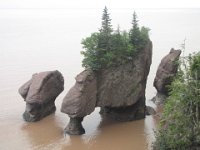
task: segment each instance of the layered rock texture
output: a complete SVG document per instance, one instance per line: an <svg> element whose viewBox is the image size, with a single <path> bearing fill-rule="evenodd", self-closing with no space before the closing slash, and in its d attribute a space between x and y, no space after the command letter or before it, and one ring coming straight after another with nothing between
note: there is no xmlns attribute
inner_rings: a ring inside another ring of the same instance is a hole
<svg viewBox="0 0 200 150"><path fill-rule="evenodd" d="M120 65L116 67L112 67L94 72L90 70L86 70L79 74L76 78L76 83L69 91L65 97L63 101L61 111L69 115L70 119L70 123L68 125L65 129L65 132L71 134L83 134L84 132L82 127L81 122L84 116L88 115L94 111L95 107L101 107L101 114L112 118L118 120L123 121L127 121L144 118L146 109L145 102L145 93L147 77L148 76L152 59L152 43L149 41L145 48L137 52L136 57L128 62Z"/></svg>
<svg viewBox="0 0 200 150"><path fill-rule="evenodd" d="M24 98L24 100L26 103L26 108L23 117L25 121L32 122L37 121L52 113L56 110L55 104L54 102L56 98L64 89L64 79L62 75L59 71L45 71L47 72L42 72L34 74L30 80L20 87L18 91L20 95Z"/></svg>
<svg viewBox="0 0 200 150"><path fill-rule="evenodd" d="M169 53L169 54L164 57L161 61L158 67L155 79L153 84L155 88L156 88L158 93L154 100L158 102L158 103L164 100L167 95L168 97L169 89L168 87L171 83L173 78L176 74L177 73L178 65L177 60L178 62L181 52L181 50L176 50L172 48Z"/></svg>

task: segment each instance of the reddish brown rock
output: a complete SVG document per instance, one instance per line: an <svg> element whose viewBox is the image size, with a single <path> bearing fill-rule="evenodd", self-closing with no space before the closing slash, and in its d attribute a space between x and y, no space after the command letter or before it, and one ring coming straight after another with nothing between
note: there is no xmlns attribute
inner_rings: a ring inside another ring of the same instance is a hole
<svg viewBox="0 0 200 150"><path fill-rule="evenodd" d="M145 118L145 94L147 77L149 73L150 67L152 60L152 43L149 41L145 48L139 51L136 57L131 61L121 65L117 67L110 68L103 70L99 71L97 75L97 106L102 108L101 112L104 116L106 115L109 117L119 121L128 121Z"/></svg>
<svg viewBox="0 0 200 150"><path fill-rule="evenodd" d="M42 72L34 74L31 79L19 88L19 92L20 94L24 99L26 103L26 109L23 115L23 116L25 120L30 122L37 121L50 114L54 112L56 109L54 102L56 98L64 89L64 79L62 75L59 71L45 71L47 72Z"/></svg>
<svg viewBox="0 0 200 150"><path fill-rule="evenodd" d="M81 123L83 119L86 115L88 115L94 111L96 104L96 97L97 89L96 78L94 74L95 73L90 70L85 70L75 77L76 81L76 82L74 86L72 87L64 98L63 101L61 108L61 112L68 114L70 118L70 122L69 123L65 129L65 132L69 134L76 134L74 135L80 134L84 134L85 132L85 130L83 128Z"/></svg>
<svg viewBox="0 0 200 150"><path fill-rule="evenodd" d="M149 72L152 59L152 44L150 40L145 48L138 51L137 56L125 63L118 66L108 68L93 72L89 70L85 70L76 77L76 83L69 91L63 100L61 112L68 114L70 118L70 121L68 125L65 129L65 132L69 134L83 134L84 132L82 127L81 122L84 116L88 115L94 111L95 107L101 107L101 114L105 116L110 117L116 120L123 121L129 121L144 118L146 109L145 102L146 99L145 96L146 83Z"/></svg>
<svg viewBox="0 0 200 150"><path fill-rule="evenodd" d="M117 67L113 67L99 71L97 75L97 85L98 83L97 90L97 106L102 107L122 107L131 106L136 103L140 100L143 101L145 98L145 93L147 77L149 73L150 67L152 60L152 44L153 43L149 42L144 49L140 50L135 58L129 62L128 62Z"/></svg>
<svg viewBox="0 0 200 150"><path fill-rule="evenodd" d="M85 70L75 77L76 81L76 82L74 86L72 87L64 98L63 101L61 108L61 112L68 114L69 116L73 118L76 117L83 117L90 114L90 113L94 111L96 104L96 95L97 91L96 84L96 78L93 72L89 70Z"/></svg>
<svg viewBox="0 0 200 150"><path fill-rule="evenodd" d="M171 84L172 80L172 78L176 75L178 67L178 65L177 60L179 59L181 52L181 50L174 50L173 47L170 51L170 53L164 57L161 61L157 70L156 76L153 84L155 88L156 88L158 92L164 94L164 95L168 95L169 90L167 86Z"/></svg>

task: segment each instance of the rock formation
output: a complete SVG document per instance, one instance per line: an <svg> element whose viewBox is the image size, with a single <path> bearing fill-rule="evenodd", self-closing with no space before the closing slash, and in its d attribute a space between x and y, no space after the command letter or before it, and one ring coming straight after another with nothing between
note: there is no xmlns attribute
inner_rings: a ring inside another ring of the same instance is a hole
<svg viewBox="0 0 200 150"><path fill-rule="evenodd" d="M37 121L54 112L56 109L54 102L56 98L64 89L64 79L62 75L59 71L49 71L45 72L42 72L34 74L30 80L20 87L18 91L19 93L24 99L26 103L26 108L23 117L25 121L32 122Z"/></svg>
<svg viewBox="0 0 200 150"><path fill-rule="evenodd" d="M147 77L149 72L152 59L152 44L153 43L149 42L144 49L139 51L137 55L132 61L114 68L109 68L104 70L100 70L97 75L97 106L102 107L101 113L116 120L123 121L129 121L137 119L145 118L145 93Z"/></svg>
<svg viewBox="0 0 200 150"><path fill-rule="evenodd" d="M82 126L81 123L83 119L84 116L88 115L92 112L94 111L96 104L96 95L97 91L96 78L94 74L95 73L90 70L85 70L75 77L76 81L76 82L74 86L72 87L64 98L61 108L61 112L68 114L70 118L70 122L66 128L65 127L65 132L71 134L81 134L85 133L85 131Z"/></svg>
<svg viewBox="0 0 200 150"><path fill-rule="evenodd" d="M162 101L164 97L166 97L167 96L169 92L168 85L170 85L174 76L175 76L177 72L178 66L177 59L178 61L181 53L181 50L175 50L172 48L169 53L169 54L164 57L161 61L157 70L156 77L155 77L153 85L157 90L158 94L157 98L153 98L158 100L155 101Z"/></svg>
<svg viewBox="0 0 200 150"><path fill-rule="evenodd" d="M117 120L124 121L128 121L133 120L140 119L145 117L145 112L146 108L145 103L145 93L147 77L149 72L152 59L152 43L149 41L145 48L137 52L137 56L132 60L124 64L122 64L116 67L111 67L106 69L102 69L94 72L89 70L85 70L76 77L76 84L70 90L65 97L63 101L61 111L69 115L70 119L70 123L68 125L65 129L65 132L71 134L83 134L84 130L81 124L82 119L87 115L91 113L96 107L101 107L101 114L105 116L110 117Z"/></svg>

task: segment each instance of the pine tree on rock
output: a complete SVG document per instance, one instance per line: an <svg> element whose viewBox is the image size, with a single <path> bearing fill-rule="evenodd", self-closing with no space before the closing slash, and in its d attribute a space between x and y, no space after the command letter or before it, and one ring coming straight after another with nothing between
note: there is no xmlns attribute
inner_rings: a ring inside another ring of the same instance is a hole
<svg viewBox="0 0 200 150"><path fill-rule="evenodd" d="M110 43L111 45L110 41L112 34L113 30L112 28L111 21L108 11L108 10L106 6L103 11L102 20L102 25L100 31L99 29L100 33L99 40L98 48L100 48L104 50L110 50Z"/></svg>
<svg viewBox="0 0 200 150"><path fill-rule="evenodd" d="M126 30L122 31L120 31L120 27L118 26L117 30L113 31L110 18L107 7L105 7L103 11L103 13L101 23L101 27L98 32L92 33L91 36L87 37L86 38L82 40L83 48L86 49L80 53L84 55L84 58L82 62L83 67L92 69L92 70L96 71L107 68L111 67L115 67L125 63L128 61L133 60L137 53L136 52L141 49L148 43L149 39L148 33L149 29L144 27L140 28L139 28L136 14L134 11L132 23L132 28L128 33Z"/></svg>
<svg viewBox="0 0 200 150"><path fill-rule="evenodd" d="M130 43L134 45L136 48L140 43L139 44L140 40L140 30L138 24L137 15L135 11L134 10L132 24L132 28L130 32L130 41L131 39Z"/></svg>

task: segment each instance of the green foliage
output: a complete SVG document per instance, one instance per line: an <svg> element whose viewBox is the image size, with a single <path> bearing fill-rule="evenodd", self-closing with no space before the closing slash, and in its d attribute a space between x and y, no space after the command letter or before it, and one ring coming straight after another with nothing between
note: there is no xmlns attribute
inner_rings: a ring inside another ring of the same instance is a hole
<svg viewBox="0 0 200 150"><path fill-rule="evenodd" d="M138 26L138 22L136 12L134 12L133 15L132 25L132 29L130 31L130 40L132 41L130 41L133 45L137 45L139 43L140 39L140 30Z"/></svg>
<svg viewBox="0 0 200 150"><path fill-rule="evenodd" d="M110 36L113 30L112 28L111 21L108 11L107 7L105 7L103 11L102 20L102 26L100 30L100 33L104 33L105 35Z"/></svg>
<svg viewBox="0 0 200 150"><path fill-rule="evenodd" d="M136 49L140 49L139 50L143 48L144 48L145 42L146 44L149 39L148 33L150 29L148 28L142 27L140 31L140 29L138 25L137 15L135 11L133 14L132 27L132 29L130 31L130 43L136 47Z"/></svg>
<svg viewBox="0 0 200 150"><path fill-rule="evenodd" d="M99 57L101 52L98 47L97 49L97 47L99 38L99 33L92 33L91 36L86 38L82 40L83 48L88 49L85 51L81 51L81 54L83 54L85 58L84 60L83 58L82 64L84 67L89 68L93 68L93 70L97 70L102 67L100 65L103 63L101 62L100 61L100 57Z"/></svg>
<svg viewBox="0 0 200 150"><path fill-rule="evenodd" d="M96 33L92 33L90 37L86 37L86 38L82 40L82 45L85 50L80 53L84 55L84 58L82 62L83 67L87 68L91 68L93 70L100 70L100 69L119 65L131 60L135 57L137 51L145 47L148 41L149 41L149 37L148 35L149 29L144 27L141 28L141 30L139 29L136 18L135 19L136 24L132 26L137 29L138 35L134 34L129 34L136 31L132 29L129 33L126 31L120 31L119 25L116 31L113 31L111 23L111 20L108 11L109 10L105 7L103 11L102 20L102 24L100 30ZM135 42L132 42L134 38L136 39ZM138 36L139 38L136 37Z"/></svg>
<svg viewBox="0 0 200 150"><path fill-rule="evenodd" d="M98 43L98 48L103 49L109 50L111 46L111 38L113 30L112 28L111 21L108 11L107 7L105 7L103 11L102 20L102 25L100 31Z"/></svg>
<svg viewBox="0 0 200 150"><path fill-rule="evenodd" d="M160 123L160 127L156 135L156 140L153 146L154 150L185 150L191 149L194 147L200 146L200 80L199 76L200 76L199 72L200 68L200 53L183 58L180 62L180 67L177 76L172 83L170 87L171 91L169 96L165 105L162 119Z"/></svg>

